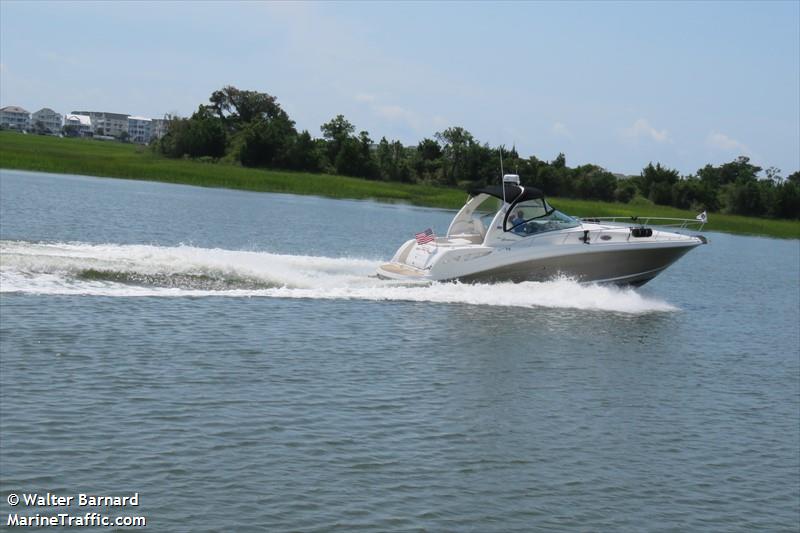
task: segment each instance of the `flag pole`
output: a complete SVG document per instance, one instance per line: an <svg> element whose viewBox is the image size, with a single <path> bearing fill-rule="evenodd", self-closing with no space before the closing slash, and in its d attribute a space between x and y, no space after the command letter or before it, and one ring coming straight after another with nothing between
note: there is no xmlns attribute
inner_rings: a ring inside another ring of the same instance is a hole
<svg viewBox="0 0 800 533"><path fill-rule="evenodd" d="M503 160L502 155L503 149L502 144L499 149L500 160L501 172L501 185L503 197L503 206L504 208L506 203L505 186L504 177Z"/></svg>

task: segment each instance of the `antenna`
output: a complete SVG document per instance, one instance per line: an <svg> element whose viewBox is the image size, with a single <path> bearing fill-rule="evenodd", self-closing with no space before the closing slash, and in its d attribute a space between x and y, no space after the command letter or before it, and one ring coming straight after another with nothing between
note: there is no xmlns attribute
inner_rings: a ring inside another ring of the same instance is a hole
<svg viewBox="0 0 800 533"><path fill-rule="evenodd" d="M518 163L519 165L519 159L518 154L517 157L515 159L515 173L518 174L519 174ZM516 153L516 148L515 141L514 141L512 146L512 150Z"/></svg>
<svg viewBox="0 0 800 533"><path fill-rule="evenodd" d="M502 144L499 148L500 159L501 173L501 185L503 197L503 202L505 206L506 201L505 192L505 182L504 178L503 159L502 154L503 156L503 149Z"/></svg>

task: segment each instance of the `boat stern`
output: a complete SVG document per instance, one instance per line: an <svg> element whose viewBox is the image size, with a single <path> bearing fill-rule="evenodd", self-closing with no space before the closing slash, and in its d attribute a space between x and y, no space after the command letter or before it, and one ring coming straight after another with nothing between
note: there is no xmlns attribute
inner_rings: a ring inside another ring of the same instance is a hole
<svg viewBox="0 0 800 533"><path fill-rule="evenodd" d="M416 282L426 282L430 281L429 275L426 271L413 267L403 263L393 262L388 262L380 265L376 270L376 274L379 278L383 279Z"/></svg>
<svg viewBox="0 0 800 533"><path fill-rule="evenodd" d="M410 239L401 246L388 263L381 264L376 271L378 277L384 279L420 281L425 281L429 280L430 262L437 249L435 244L427 244L421 245L414 239Z"/></svg>
<svg viewBox="0 0 800 533"><path fill-rule="evenodd" d="M429 243L419 244L415 240L411 240L402 245L390 262L380 265L375 273L382 278L415 282L420 281L443 281L458 278L480 267L478 260L491 254L492 250L465 238L439 238Z"/></svg>

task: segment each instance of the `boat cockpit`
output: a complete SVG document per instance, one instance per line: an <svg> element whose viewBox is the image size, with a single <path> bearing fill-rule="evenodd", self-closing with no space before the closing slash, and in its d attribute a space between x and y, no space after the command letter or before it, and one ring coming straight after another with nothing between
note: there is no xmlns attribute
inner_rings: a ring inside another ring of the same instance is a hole
<svg viewBox="0 0 800 533"><path fill-rule="evenodd" d="M454 218L447 232L447 241L452 242L480 244L487 241L487 234L503 234L524 237L544 232L567 229L579 226L579 221L553 208L548 204L540 190L532 187L522 187L512 182L505 182L503 186L491 186L469 190L471 197Z"/></svg>

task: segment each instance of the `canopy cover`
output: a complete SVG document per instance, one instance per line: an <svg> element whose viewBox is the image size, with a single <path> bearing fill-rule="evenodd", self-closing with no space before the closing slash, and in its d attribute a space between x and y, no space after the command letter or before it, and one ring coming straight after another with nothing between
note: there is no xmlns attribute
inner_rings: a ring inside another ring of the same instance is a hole
<svg viewBox="0 0 800 533"><path fill-rule="evenodd" d="M545 198L542 191L533 187L524 187L511 183L505 183L505 200L509 203L518 203L532 199ZM487 194L503 200L503 190L500 185L492 185L486 187L470 189L468 193L472 196L476 196L479 194Z"/></svg>

